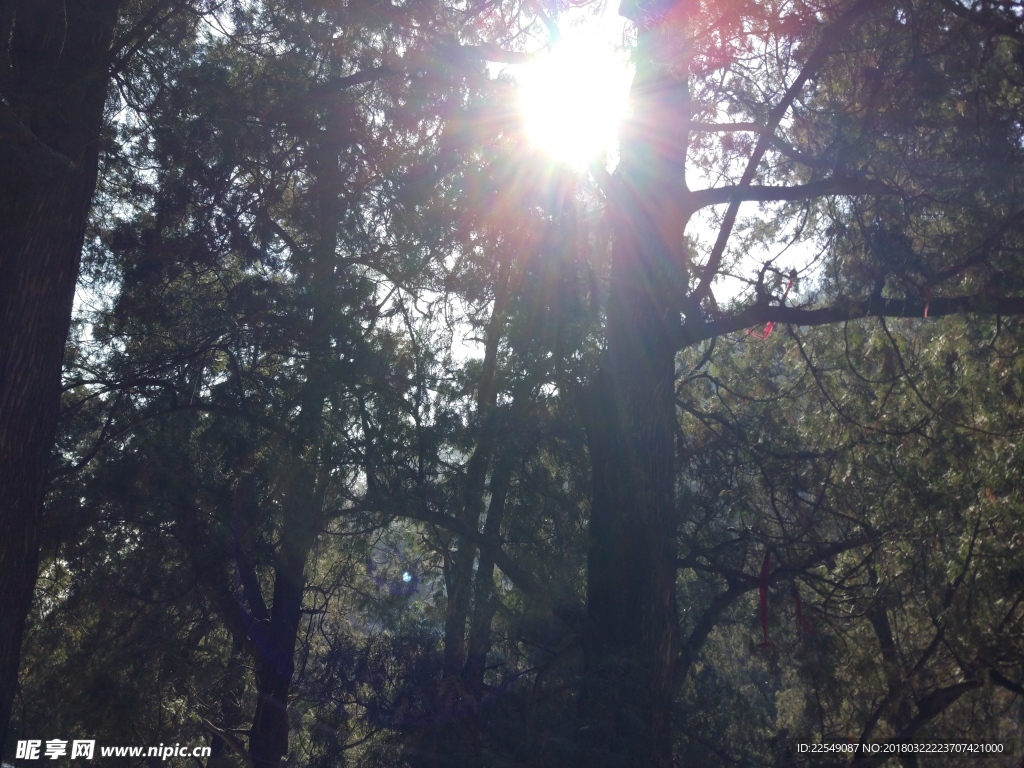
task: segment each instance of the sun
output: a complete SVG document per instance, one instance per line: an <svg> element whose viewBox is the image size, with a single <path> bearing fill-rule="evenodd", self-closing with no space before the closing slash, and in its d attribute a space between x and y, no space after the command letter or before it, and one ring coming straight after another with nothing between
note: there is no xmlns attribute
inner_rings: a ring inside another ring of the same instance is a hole
<svg viewBox="0 0 1024 768"><path fill-rule="evenodd" d="M531 139L554 159L579 169L602 157L616 154L618 126L626 114L632 71L626 54L615 47L613 34L608 23L595 22L590 24L581 24L566 31L558 42L548 51L540 54L536 63L523 68L518 74L521 90L520 103L527 132Z"/></svg>

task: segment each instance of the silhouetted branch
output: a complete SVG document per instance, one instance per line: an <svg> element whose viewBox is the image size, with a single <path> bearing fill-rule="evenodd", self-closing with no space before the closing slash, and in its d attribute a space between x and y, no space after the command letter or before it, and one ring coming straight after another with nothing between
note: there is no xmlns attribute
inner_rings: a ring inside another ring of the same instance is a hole
<svg viewBox="0 0 1024 768"><path fill-rule="evenodd" d="M928 319L960 314L989 315L1024 315L1024 297L998 297L986 295L962 295L958 296L932 298L927 301L916 298L891 299L876 297L838 302L830 306L812 309L808 308L764 305L751 305L735 314L693 326L685 325L681 329L678 348L683 348L710 338L763 325L769 322L808 327L844 322L850 320L869 317L915 318L924 319L926 308Z"/></svg>

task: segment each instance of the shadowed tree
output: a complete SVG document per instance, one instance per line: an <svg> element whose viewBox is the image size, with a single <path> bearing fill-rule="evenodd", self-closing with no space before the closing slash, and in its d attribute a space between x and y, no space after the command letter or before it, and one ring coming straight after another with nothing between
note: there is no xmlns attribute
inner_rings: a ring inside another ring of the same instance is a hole
<svg viewBox="0 0 1024 768"><path fill-rule="evenodd" d="M97 175L103 114L121 0L94 0L70 4L62 2L10 2L0 5L0 174L4 179L0 198L0 318L6 331L0 345L0 527L5 533L0 548L0 741L2 749L16 683L20 642L36 576L39 532L46 468L59 408L60 367L69 326L87 217Z"/></svg>
<svg viewBox="0 0 1024 768"><path fill-rule="evenodd" d="M603 178L614 242L604 358L590 394L590 436L594 482L588 585L589 629L583 699L591 749L582 764L666 766L673 764L672 704L679 652L675 598L677 531L695 512L675 496L675 361L678 350L754 326L766 337L777 323L811 327L865 316L934 318L960 313L999 315L1022 313L1020 248L1022 155L1019 134L1021 19L1007 8L856 0L811 9L800 3L636 2L620 10L637 28L632 115L622 133L619 168ZM796 235L819 237L818 259L802 263L767 250L761 268L743 252L788 231L797 215ZM710 240L704 245L683 238L696 213L718 207ZM740 275L748 290L727 306L715 298L715 288L726 274ZM801 271L821 288L795 306L788 290ZM771 203L755 224L738 216L743 203ZM701 189L696 181L714 178L725 183Z"/></svg>
<svg viewBox="0 0 1024 768"><path fill-rule="evenodd" d="M214 0L131 2L123 0L88 0L71 4L57 0L7 1L0 8L0 172L7 181L0 196L0 313L6 331L0 346L0 525L5 532L0 548L0 740L3 747L16 682L20 642L36 575L46 468L58 415L60 367L69 326L88 214L97 178L108 86L113 79L125 107L144 114L153 98L179 86L165 75L169 59L190 57L198 23L207 15L223 28L228 18L227 4ZM476 13L468 13L466 30L446 20L440 6L421 9L362 9L371 20L416 35L416 43L388 57L351 62L310 89L304 104L284 105L284 112L313 106L351 87L428 72L454 72L460 63L478 67L485 58L517 59L480 35L487 31ZM288 4L282 9L312 18L326 7L313 2ZM236 22L244 28L249 6L235 3ZM294 119L294 111L263 118ZM468 45L458 45L461 31Z"/></svg>
<svg viewBox="0 0 1024 768"><path fill-rule="evenodd" d="M441 32L440 5L377 17L367 9L324 8L313 2L270 9L254 6L233 16L233 35L205 37L159 74L175 86L155 90L145 108L117 126L121 154L112 149L90 252L101 290L119 289L115 305L87 319L104 348L88 359L73 356L71 421L79 431L59 460L81 451L73 473L104 457L110 462L85 479L92 519L75 520L75 482L62 476L63 506L55 513L85 537L110 524L130 540L134 531L155 548L163 532L185 545L197 591L185 590L178 599L200 595L219 616L196 632L203 641L226 628L231 641L210 640L226 668L222 715L201 695L204 723L223 759L232 751L260 766L277 765L289 753L290 697L311 638L302 621L319 586L306 583L311 558L326 527L368 511L382 530L424 491L442 462L438 425L427 424L416 439L423 452L412 458L402 410L430 420L426 378L407 384L416 339L401 340L400 321L420 294L446 290L440 262L459 246L460 196L461 145L470 139L486 76L483 56L504 56L499 49L454 48ZM490 593L482 580L471 629L473 648L465 678L482 687ZM506 573L520 575L501 550L497 510L487 531L468 537L458 556L460 569L478 543ZM130 511L139 487L152 491L155 501L143 516ZM471 494L482 500L485 466L471 471ZM256 670L249 690L236 670L246 656ZM366 37L337 42L336 31L360 27ZM462 518L435 511L429 522L457 525ZM112 500L111 474L122 480L139 472ZM469 619L453 588L448 610ZM481 385L492 403L497 390L493 375ZM130 205L137 215L119 221ZM452 630L455 651L463 636Z"/></svg>

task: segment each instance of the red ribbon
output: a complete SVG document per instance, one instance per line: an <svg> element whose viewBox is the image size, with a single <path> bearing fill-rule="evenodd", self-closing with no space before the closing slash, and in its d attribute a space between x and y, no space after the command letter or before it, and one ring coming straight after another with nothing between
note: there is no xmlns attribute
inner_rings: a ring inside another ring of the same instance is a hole
<svg viewBox="0 0 1024 768"><path fill-rule="evenodd" d="M771 554L766 551L758 579L759 589L759 610L763 639L759 646L764 647L772 647L773 643L770 638L768 629L769 621L768 591L771 568ZM791 592L794 600L796 620L800 628L809 635L812 631L812 626L803 613L803 605L795 579L791 581Z"/></svg>
<svg viewBox="0 0 1024 768"><path fill-rule="evenodd" d="M774 321L769 321L761 332L752 329L748 329L745 335L752 335L756 338L763 340L767 338L772 332L776 324ZM782 302L784 302L794 283L795 279L795 274L789 281L787 285L782 298ZM927 318L927 308L925 315Z"/></svg>

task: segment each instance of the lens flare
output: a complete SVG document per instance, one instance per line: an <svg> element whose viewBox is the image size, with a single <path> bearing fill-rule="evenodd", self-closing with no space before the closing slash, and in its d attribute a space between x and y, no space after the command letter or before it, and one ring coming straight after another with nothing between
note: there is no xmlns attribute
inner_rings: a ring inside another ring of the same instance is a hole
<svg viewBox="0 0 1024 768"><path fill-rule="evenodd" d="M618 126L626 113L631 72L624 53L616 51L605 26L596 24L589 28L582 25L573 29L536 63L522 69L518 77L521 87L521 104L527 131L531 139L555 159L577 168L585 167L593 161L616 151Z"/></svg>

